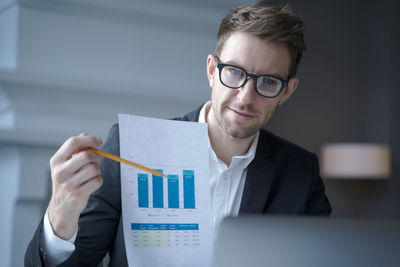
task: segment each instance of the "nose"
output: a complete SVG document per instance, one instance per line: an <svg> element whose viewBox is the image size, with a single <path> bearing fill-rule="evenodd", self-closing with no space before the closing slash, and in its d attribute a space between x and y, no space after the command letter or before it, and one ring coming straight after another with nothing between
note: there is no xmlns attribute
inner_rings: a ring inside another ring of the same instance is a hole
<svg viewBox="0 0 400 267"><path fill-rule="evenodd" d="M248 77L245 83L241 88L237 89L238 91L237 95L236 96L241 102L244 106L245 105L252 103L257 94L254 87L254 78L250 77Z"/></svg>

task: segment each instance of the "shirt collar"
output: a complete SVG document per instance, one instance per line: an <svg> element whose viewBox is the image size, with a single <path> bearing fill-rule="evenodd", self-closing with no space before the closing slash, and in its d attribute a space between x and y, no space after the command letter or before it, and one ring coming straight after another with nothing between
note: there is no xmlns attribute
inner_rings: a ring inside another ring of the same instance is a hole
<svg viewBox="0 0 400 267"><path fill-rule="evenodd" d="M199 115L198 122L201 123L206 123L206 114L208 114L208 112L211 106L211 101L209 101L205 103L201 109Z"/></svg>

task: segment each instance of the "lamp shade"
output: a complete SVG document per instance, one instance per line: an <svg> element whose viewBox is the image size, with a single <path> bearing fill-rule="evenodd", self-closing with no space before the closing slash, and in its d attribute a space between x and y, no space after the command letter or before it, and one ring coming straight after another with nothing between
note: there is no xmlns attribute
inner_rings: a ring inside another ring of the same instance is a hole
<svg viewBox="0 0 400 267"><path fill-rule="evenodd" d="M390 174L390 149L388 145L371 143L331 143L323 146L321 152L322 163L321 166L322 176L325 178L342 178L365 179L382 179L389 178Z"/></svg>

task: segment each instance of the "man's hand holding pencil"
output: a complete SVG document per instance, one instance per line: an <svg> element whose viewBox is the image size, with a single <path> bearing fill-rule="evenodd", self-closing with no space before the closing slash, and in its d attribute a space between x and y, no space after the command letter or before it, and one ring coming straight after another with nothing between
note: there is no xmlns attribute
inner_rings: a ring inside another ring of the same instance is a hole
<svg viewBox="0 0 400 267"><path fill-rule="evenodd" d="M99 166L101 157L97 154L88 150L89 147L97 147L103 144L101 140L93 136L89 136L83 133L81 135L69 138L59 149L50 160L50 164L52 184L52 194L48 209L48 214L51 226L55 234L62 239L67 240L71 238L77 230L79 217L81 213L86 207L91 194L101 187L103 182L101 176Z"/></svg>
<svg viewBox="0 0 400 267"><path fill-rule="evenodd" d="M81 213L87 205L90 195L102 186L102 180L99 165L101 156L144 170L158 176L166 176L157 171L144 166L94 148L102 144L101 140L93 136L82 133L81 135L69 138L59 149L50 160L51 175L52 181L52 195L48 209L49 220L54 233L59 237L65 240L70 239L77 230L79 217Z"/></svg>

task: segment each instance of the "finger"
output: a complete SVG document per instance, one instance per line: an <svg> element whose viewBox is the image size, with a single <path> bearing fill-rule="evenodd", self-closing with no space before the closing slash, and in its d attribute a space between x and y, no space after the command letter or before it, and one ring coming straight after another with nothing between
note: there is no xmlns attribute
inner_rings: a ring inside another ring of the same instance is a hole
<svg viewBox="0 0 400 267"><path fill-rule="evenodd" d="M99 166L101 161L101 157L98 155L90 151L86 150L79 152L75 154L69 159L61 164L57 167L54 168L55 174L55 176L60 176L59 178L59 182L63 182L67 178L72 176L82 168L88 164L94 164L95 166Z"/></svg>
<svg viewBox="0 0 400 267"><path fill-rule="evenodd" d="M76 136L69 138L59 149L55 154L53 157L53 161L55 165L61 161L64 161L70 158L72 154L76 153L80 151L89 147L96 147L100 146L102 142L99 138L92 136Z"/></svg>
<svg viewBox="0 0 400 267"><path fill-rule="evenodd" d="M87 196L87 198L102 186L103 182L103 180L100 176L96 176L98 177L95 177L82 184L81 186L76 189L77 194L81 195L82 196Z"/></svg>
<svg viewBox="0 0 400 267"><path fill-rule="evenodd" d="M68 190L72 190L81 186L90 180L99 176L100 176L100 170L97 165L93 164L88 164L84 166L69 179L65 182L66 184L65 185Z"/></svg>

